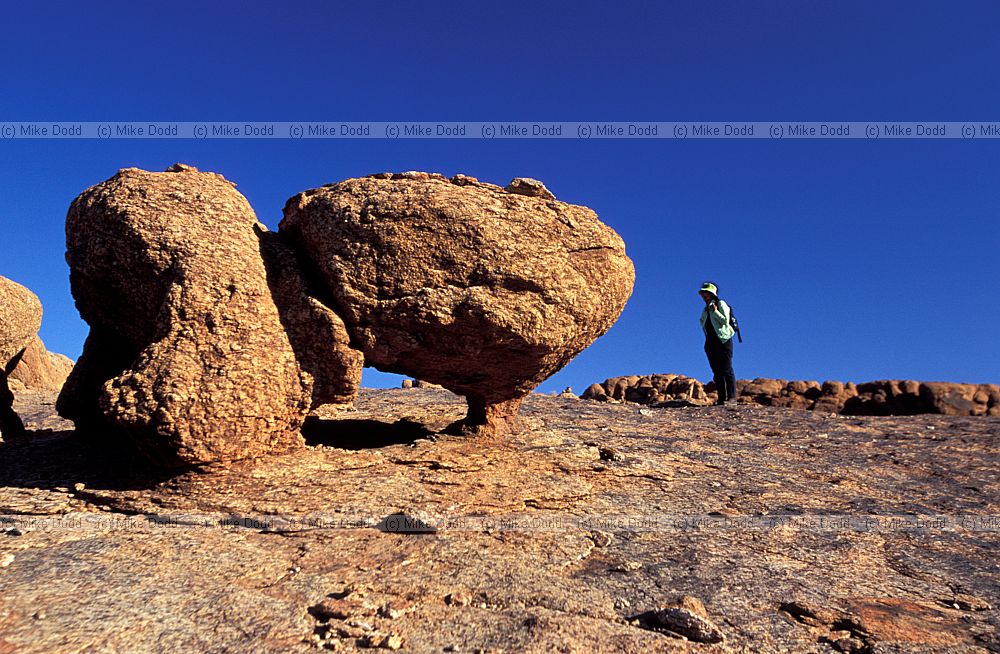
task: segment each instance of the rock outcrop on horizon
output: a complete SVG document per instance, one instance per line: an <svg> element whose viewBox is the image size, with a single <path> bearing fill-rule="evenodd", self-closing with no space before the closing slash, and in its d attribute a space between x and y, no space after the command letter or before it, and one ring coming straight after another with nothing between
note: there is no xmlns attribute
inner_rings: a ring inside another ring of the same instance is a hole
<svg viewBox="0 0 1000 654"><path fill-rule="evenodd" d="M789 381L781 379L756 378L752 380L737 380L737 392L740 402L768 406L812 410L849 415L912 415L930 413L962 416L1000 416L1000 386L992 384L969 384L904 380L880 380L858 384L835 381ZM593 384L580 396L584 399L603 401L623 401L655 406L667 406L679 403L708 404L717 398L713 382L703 385L695 379L676 375L665 374L640 376L636 375L610 378L599 384Z"/></svg>
<svg viewBox="0 0 1000 654"><path fill-rule="evenodd" d="M600 384L594 383L581 394L580 398L602 401L622 401L650 405L668 402L689 402L696 403L708 401L708 397L701 383L695 379L681 375L669 374L655 374L657 375L640 376L636 375L611 378Z"/></svg>
<svg viewBox="0 0 1000 654"><path fill-rule="evenodd" d="M109 427L134 442L162 465L193 465L250 457L302 446L300 427L313 401L313 374L322 355L310 353L316 360L302 366L288 333L297 334L307 311L323 312L303 298L293 298L284 317L275 302L270 282L276 283L278 292L298 284L294 271L269 272L263 258L261 237L266 233L246 199L223 176L178 164L162 174L129 168L82 193L70 206L67 218L67 258L71 271L71 287L78 309L91 328L84 351L59 397L58 410L81 427ZM333 340L325 344L331 352L348 338L336 336L337 322L328 316L314 336ZM348 399L351 389L324 382L323 395ZM273 249L270 258L288 261L294 258Z"/></svg>
<svg viewBox="0 0 1000 654"><path fill-rule="evenodd" d="M16 367L24 351L36 336L41 323L42 307L38 297L25 287L4 277L0 277L0 432L6 438L22 435L24 427L20 419L13 409L13 397L8 385L8 377Z"/></svg>
<svg viewBox="0 0 1000 654"><path fill-rule="evenodd" d="M537 180L515 179L506 189L462 175L449 179L437 174L412 172L353 179L300 193L287 202L279 233L312 262L330 292L332 305L346 324L353 342L364 351L367 365L439 384L467 399L469 410L463 428L483 434L498 434L513 425L523 397L610 328L619 315L632 291L635 271L620 237L587 208L560 202Z"/></svg>
<svg viewBox="0 0 1000 654"><path fill-rule="evenodd" d="M72 369L74 362L64 355L48 351L44 343L39 337L35 336L25 349L17 365L9 376L9 381L12 386L19 385L25 389L55 391L60 390Z"/></svg>

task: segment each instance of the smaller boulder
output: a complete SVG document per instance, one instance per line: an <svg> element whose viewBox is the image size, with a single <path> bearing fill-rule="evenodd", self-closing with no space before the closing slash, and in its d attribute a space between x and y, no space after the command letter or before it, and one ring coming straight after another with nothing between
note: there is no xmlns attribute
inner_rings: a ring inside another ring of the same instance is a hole
<svg viewBox="0 0 1000 654"><path fill-rule="evenodd" d="M506 192L531 197L536 197L551 200L555 200L555 196L549 191L541 181L530 178L514 178L504 189Z"/></svg>
<svg viewBox="0 0 1000 654"><path fill-rule="evenodd" d="M42 311L41 303L33 293L23 286L4 277L0 277L0 431L6 439L24 434L24 425L13 408L14 398L8 384L8 377L18 365L23 353L36 336L41 323Z"/></svg>
<svg viewBox="0 0 1000 654"><path fill-rule="evenodd" d="M8 378L12 381L18 381L27 389L54 391L59 391L65 382L73 367L74 362L66 356L48 351L40 338L36 336L29 344L22 354L20 361Z"/></svg>

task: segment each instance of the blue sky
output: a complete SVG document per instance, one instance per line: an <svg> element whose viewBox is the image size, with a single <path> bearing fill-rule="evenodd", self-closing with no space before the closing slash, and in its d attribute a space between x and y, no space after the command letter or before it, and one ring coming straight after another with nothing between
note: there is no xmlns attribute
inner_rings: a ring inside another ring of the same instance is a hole
<svg viewBox="0 0 1000 654"><path fill-rule="evenodd" d="M539 390L577 389L613 375L672 372L710 379L697 320L701 305L695 289L705 278L716 281L744 324L745 342L736 349L736 376L856 380L899 378L999 383L997 255L1000 250L1000 141L750 141L722 140L566 141L525 139L508 141L0 140L0 274L26 284L41 297L46 311L41 335L51 349L76 357L87 331L72 305L64 256L64 213L75 195L129 165L159 171L177 160L221 173L238 184L265 224L276 227L285 198L307 188L373 172L411 169L468 174L503 185L517 175L541 178L560 199L590 206L623 236L637 269L636 291L617 325ZM677 3L495 3L293 3L286 7L216 2L210 7L114 2L83 10L71 3L4 10L0 121L68 120L523 120L857 120L1000 121L998 6L995 2L701 2ZM399 378L366 371L365 385L397 385Z"/></svg>

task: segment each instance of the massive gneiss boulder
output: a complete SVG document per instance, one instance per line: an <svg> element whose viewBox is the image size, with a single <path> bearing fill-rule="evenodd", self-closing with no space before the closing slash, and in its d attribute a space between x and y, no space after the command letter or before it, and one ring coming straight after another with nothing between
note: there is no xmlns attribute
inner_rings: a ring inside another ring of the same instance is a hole
<svg viewBox="0 0 1000 654"><path fill-rule="evenodd" d="M24 286L0 276L0 433L6 438L22 434L24 430L23 424L13 409L13 396L8 386L8 376L18 364L23 352L36 336L41 323L42 307L38 298Z"/></svg>
<svg viewBox="0 0 1000 654"><path fill-rule="evenodd" d="M106 428L125 435L164 465L192 465L250 457L302 445L300 426L308 409L320 399L349 401L355 389L323 383L316 399L312 372L328 362L333 370L346 362L360 373L360 354L353 359L331 356L348 336L332 336L341 325L331 313L318 331L326 337L327 358L312 348L308 365L300 363L289 333L302 334L301 322L324 311L308 304L304 278L294 269L294 258L270 240L246 199L223 176L176 164L162 174L129 168L82 193L70 206L67 218L67 258L71 271L71 288L79 310L92 329L81 356L57 402L60 413L80 426ZM284 314L272 295L282 296L290 287L300 296L281 302ZM268 271L262 250L274 264L288 268Z"/></svg>
<svg viewBox="0 0 1000 654"><path fill-rule="evenodd" d="M633 289L634 269L621 238L588 208L560 202L537 180L516 179L506 189L462 175L449 179L437 174L410 172L351 179L300 193L287 201L279 233L309 258L328 288L334 308L344 320L355 345L363 349L367 365L441 385L467 398L469 410L464 426L485 434L498 433L511 425L523 397L610 328L620 314Z"/></svg>

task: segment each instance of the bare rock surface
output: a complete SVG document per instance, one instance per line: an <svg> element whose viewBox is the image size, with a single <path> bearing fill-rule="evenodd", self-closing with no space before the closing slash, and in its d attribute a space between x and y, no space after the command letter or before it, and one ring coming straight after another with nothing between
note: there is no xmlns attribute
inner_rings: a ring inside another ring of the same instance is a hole
<svg viewBox="0 0 1000 654"><path fill-rule="evenodd" d="M737 380L737 394L741 402L769 406L812 410L853 415L913 415L927 413L962 416L1000 416L1000 386L993 384L972 384L902 380L881 380L857 384L838 381L789 381L782 379L756 378L752 380ZM581 398L602 401L621 401L656 406L707 405L717 398L713 381L703 385L692 378L670 374L614 376L599 384L593 384L584 391Z"/></svg>
<svg viewBox="0 0 1000 654"><path fill-rule="evenodd" d="M24 430L22 422L12 408L14 398L8 386L8 377L16 367L24 351L36 336L41 323L42 307L37 297L25 287L4 277L0 277L0 433L8 437L20 435Z"/></svg>
<svg viewBox="0 0 1000 654"><path fill-rule="evenodd" d="M307 448L163 478L121 460L120 452L97 452L73 432L38 430L0 450L0 652L362 651L372 645L409 652L769 652L973 653L1000 652L1000 532L999 417L853 417L753 405L652 411L627 404L598 403L530 394L522 407L525 429L489 447L441 431L465 412L461 400L443 389L361 390L354 412L320 410L306 425ZM18 396L19 409L39 423L50 408L39 395ZM936 516L966 516L967 522L939 527Z"/></svg>
<svg viewBox="0 0 1000 654"><path fill-rule="evenodd" d="M10 381L19 383L24 389L59 391L73 367L73 361L64 355L47 351L44 342L36 335L25 349L17 365L9 376Z"/></svg>
<svg viewBox="0 0 1000 654"><path fill-rule="evenodd" d="M192 465L250 457L301 446L300 425L312 402L313 378L299 363L272 295L260 237L265 232L245 198L220 175L179 164L160 174L129 168L84 192L72 203L67 218L67 258L71 271L71 286L79 311L92 328L82 355L64 387L58 405L61 414L97 432L106 424L166 465Z"/></svg>
<svg viewBox="0 0 1000 654"><path fill-rule="evenodd" d="M312 261L332 295L332 305L345 322L354 343L364 351L366 363L381 370L413 376L465 396L470 406L465 425L485 433L497 433L513 422L522 398L612 326L631 293L635 272L620 237L587 208L556 201L540 182L519 178L506 189L461 175L450 180L436 174L411 172L352 179L304 192L288 200L279 232Z"/></svg>

